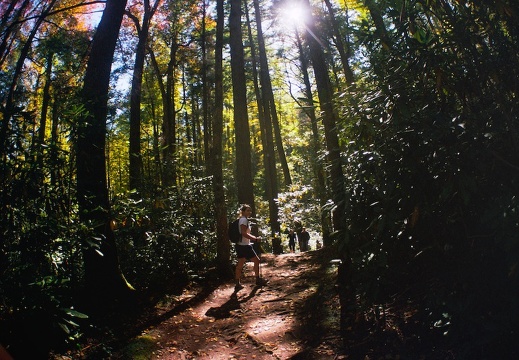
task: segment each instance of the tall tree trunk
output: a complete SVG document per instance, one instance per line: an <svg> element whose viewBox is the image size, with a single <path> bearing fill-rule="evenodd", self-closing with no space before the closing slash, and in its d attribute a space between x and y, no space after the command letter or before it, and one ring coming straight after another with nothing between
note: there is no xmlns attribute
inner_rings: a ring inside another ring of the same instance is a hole
<svg viewBox="0 0 519 360"><path fill-rule="evenodd" d="M258 65L256 59L256 49L254 40L252 35L251 24L248 11L246 13L248 29L248 34L251 52L254 88L257 101L259 122L260 122L261 136L265 174L265 196L268 201L269 207L269 213L271 233L273 236L280 232L280 228L278 218L278 206L276 200L278 196L277 174L274 144L270 114L268 111L268 104L265 103L265 99L260 89L259 82Z"/></svg>
<svg viewBox="0 0 519 360"><path fill-rule="evenodd" d="M215 90L214 111L211 142L210 147L211 168L213 179L213 189L214 193L217 245L217 262L220 273L227 277L232 278L233 275L229 265L230 255L230 243L227 237L227 229L228 225L226 208L225 203L225 194L223 176L222 135L223 137L223 100L224 96L223 85L223 59L224 25L224 0L217 0L216 7L217 15L216 34L215 57Z"/></svg>
<svg viewBox="0 0 519 360"><path fill-rule="evenodd" d="M159 176L159 182L158 186L164 185L164 179L165 179L163 162L166 162L161 160L161 149L160 129L159 131L160 125L158 121L154 123L154 158L158 168ZM162 102L164 109L162 115L162 125L166 120L166 96L167 96L165 87L157 60L154 53L152 49L149 48L148 51L150 58L152 67L154 71L162 98ZM164 128L164 124L162 127Z"/></svg>
<svg viewBox="0 0 519 360"><path fill-rule="evenodd" d="M307 25L307 31L305 35L307 43L309 47L315 77L325 133L325 138L328 155L327 155L330 171L330 181L335 209L332 215L334 230L340 233L346 230L346 225L344 221L346 200L339 142L336 125L336 116L333 104L333 99L332 88L326 66L323 48L321 46L321 41L317 38L318 34L313 17L311 15ZM304 0L310 10L309 0Z"/></svg>
<svg viewBox="0 0 519 360"><path fill-rule="evenodd" d="M169 56L170 56L166 72L166 83L164 83L162 74L159 67L156 57L151 49L148 51L150 55L152 66L154 70L162 97L163 110L162 123L162 169L161 167L162 176L161 180L164 187L175 185L177 180L176 175L175 161L176 145L176 131L175 108L174 101L176 58L178 47L177 39L172 39Z"/></svg>
<svg viewBox="0 0 519 360"><path fill-rule="evenodd" d="M210 117L209 107L210 95L210 88L208 79L207 38L206 20L207 14L207 5L206 0L203 0L202 25L201 41L202 61L202 111L204 134L203 140L204 146L204 154L206 169L210 169L209 149L209 140L212 129L212 123Z"/></svg>
<svg viewBox="0 0 519 360"><path fill-rule="evenodd" d="M324 209L328 198L328 192L326 186L325 170L321 160L320 152L322 151L316 113L315 112L315 103L313 99L313 95L308 68L309 62L299 34L296 30L296 39L299 55L303 80L305 86L306 102L305 106L302 106L310 120L312 133L311 147L312 151L312 159L311 164L315 179L315 184L316 192L318 196L321 209ZM327 211L321 210L321 226L323 239L323 243L327 244L331 243L331 229L330 216Z"/></svg>
<svg viewBox="0 0 519 360"><path fill-rule="evenodd" d="M343 41L343 37L334 14L334 10L330 0L324 0L328 10L329 18L333 28L334 35L341 61L342 68L345 76L346 81L349 85L354 84L354 77L353 72L349 64L349 57L351 52L349 50L346 46Z"/></svg>
<svg viewBox="0 0 519 360"><path fill-rule="evenodd" d="M276 146L280 163L282 168L286 186L288 186L292 183L287 161L284 150L276 107L269 70L269 68L264 39L263 35L261 17L261 13L258 0L254 0L255 17L257 28L258 47L260 63L260 76L263 98L263 103L266 104L265 111L266 115L268 114L271 116L266 117L266 120L270 120L274 130ZM276 190L273 195L277 198L277 183L276 186Z"/></svg>
<svg viewBox="0 0 519 360"><path fill-rule="evenodd" d="M85 110L78 123L77 154L76 166L77 176L77 191L80 219L86 226L93 228L93 233L84 239L84 257L86 288L97 306L107 305L106 300L117 298L123 299L132 288L126 281L120 269L115 240L115 235L111 227L111 216L106 174L106 163L105 159L107 106L110 75L114 52L127 0L108 0L100 22L94 37L84 80L84 85L81 95Z"/></svg>
<svg viewBox="0 0 519 360"><path fill-rule="evenodd" d="M172 39L172 43L170 47L170 58L168 64L166 76L165 95L163 98L164 105L163 130L163 146L164 176L163 182L166 187L171 186L175 186L177 182L176 163L175 159L177 147L176 144L176 116L174 96L175 96L175 81L176 61L177 51L179 46L176 39Z"/></svg>
<svg viewBox="0 0 519 360"><path fill-rule="evenodd" d="M377 4L374 0L363 0L370 13L375 25L376 33L381 41L381 43L384 49L389 50L391 47L391 41L384 24L384 21Z"/></svg>
<svg viewBox="0 0 519 360"><path fill-rule="evenodd" d="M238 201L241 203L247 203L251 205L255 214L252 172L251 165L251 151L249 125L247 106L247 92L244 57L244 50L242 40L241 15L241 0L230 0L231 7L229 20L230 36L231 70L233 89L233 95L236 148L236 176L238 191Z"/></svg>
<svg viewBox="0 0 519 360"><path fill-rule="evenodd" d="M38 142L42 145L45 141L45 131L47 122L48 112L51 97L50 95L50 91L52 79L51 75L52 73L52 68L53 54L52 52L48 54L46 60L45 79L45 83L43 88L42 101L40 120L40 127L38 135Z"/></svg>
<svg viewBox="0 0 519 360"><path fill-rule="evenodd" d="M43 186L44 175L43 174L43 147L45 143L45 136L47 125L48 113L51 97L50 93L52 78L52 73L53 53L52 51L46 56L45 81L43 88L42 101L40 116L40 125L38 131L38 135L35 150L37 178L34 185L38 187Z"/></svg>
<svg viewBox="0 0 519 360"><path fill-rule="evenodd" d="M328 153L327 158L330 170L330 180L332 192L332 197L335 207L332 216L334 230L337 234L342 249L340 255L342 259L338 272L339 295L341 308L341 317L340 322L342 332L351 325L351 310L355 305L355 290L352 281L352 267L351 250L348 246L348 233L345 221L346 198L339 143L336 125L336 117L332 102L332 89L326 66L323 50L320 45L313 16L310 17L306 34L306 40L310 50L310 54L313 65L319 100L322 113L326 145ZM310 10L309 0L304 1ZM331 244L328 242L323 245Z"/></svg>
<svg viewBox="0 0 519 360"><path fill-rule="evenodd" d="M135 190L139 193L142 193L143 177L143 166L141 150L141 111L142 85L142 79L150 22L161 0L156 0L152 9L149 0L144 0L144 13L141 27L138 18L131 16L135 23L138 35L138 42L135 55L134 70L132 78L130 100L130 124L129 147L129 190Z"/></svg>
<svg viewBox="0 0 519 360"><path fill-rule="evenodd" d="M59 118L59 108L60 100L57 92L55 92L52 108L51 140L50 145L50 163L52 164L50 170L50 182L52 186L57 187L60 183L62 179L61 177L63 169L58 165L58 161L59 155L58 156L59 140L58 130Z"/></svg>

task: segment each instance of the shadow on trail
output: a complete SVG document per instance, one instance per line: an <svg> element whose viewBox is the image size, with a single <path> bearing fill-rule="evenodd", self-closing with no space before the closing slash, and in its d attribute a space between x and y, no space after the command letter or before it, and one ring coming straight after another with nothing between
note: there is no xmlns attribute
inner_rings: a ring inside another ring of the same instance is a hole
<svg viewBox="0 0 519 360"><path fill-rule="evenodd" d="M337 291L335 286L337 274L334 270L334 265L330 264L331 255L327 252L321 250L306 253L298 259L297 266L305 266L308 270L303 270L293 287L297 289L302 286L315 289L313 294L303 299L296 300L297 305L294 314L298 320L296 325L292 330L295 335L304 345L300 351L289 358L291 360L313 360L334 353L338 356L342 351L342 340L339 329L339 317ZM294 263L288 263L289 266L294 267ZM315 264L317 266L310 270Z"/></svg>
<svg viewBox="0 0 519 360"><path fill-rule="evenodd" d="M238 295L236 290L231 294L230 299L219 307L213 307L209 308L205 314L207 316L212 317L218 320L231 317L231 311L237 310L241 308L240 304L244 303L248 301L254 297L257 293L260 288L256 286L247 296L240 299L238 299Z"/></svg>
<svg viewBox="0 0 519 360"><path fill-rule="evenodd" d="M151 317L146 317L146 320L140 322L137 321L138 325L127 326L127 324L120 324L119 328L115 327L113 332L121 334L118 338L107 344L115 348L121 348L131 339L137 337L145 330L159 325L168 319L185 311L190 308L199 304L206 300L221 284L220 282L214 282L206 285L194 296L188 300L178 303L169 310L159 315ZM126 320L135 324L136 322L136 318L131 317ZM95 359L97 355L94 352L93 357L89 356L88 359ZM128 329L132 329L129 332Z"/></svg>

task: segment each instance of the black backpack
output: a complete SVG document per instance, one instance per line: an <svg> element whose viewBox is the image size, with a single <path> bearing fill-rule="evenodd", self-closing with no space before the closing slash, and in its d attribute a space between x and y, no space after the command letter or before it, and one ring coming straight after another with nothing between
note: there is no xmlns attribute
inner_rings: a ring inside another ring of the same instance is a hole
<svg viewBox="0 0 519 360"><path fill-rule="evenodd" d="M241 240L241 235L239 227L239 218L229 223L228 232L228 236L230 241L235 244L239 243Z"/></svg>

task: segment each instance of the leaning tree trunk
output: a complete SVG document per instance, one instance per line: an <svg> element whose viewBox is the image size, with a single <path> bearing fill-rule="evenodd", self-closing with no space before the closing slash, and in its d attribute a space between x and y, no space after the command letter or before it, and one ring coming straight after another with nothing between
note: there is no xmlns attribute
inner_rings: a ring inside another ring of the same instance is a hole
<svg viewBox="0 0 519 360"><path fill-rule="evenodd" d="M27 7L31 4L31 0L24 0L23 2L15 0L12 0L8 6L3 9L3 13L0 20L0 67L2 67L8 56L12 45L12 39L16 37L17 33L24 23L22 20L22 16L26 13ZM20 6L16 9L16 5Z"/></svg>
<svg viewBox="0 0 519 360"><path fill-rule="evenodd" d="M271 235L274 236L280 232L279 217L278 213L279 209L278 205L276 201L278 194L277 173L273 134L272 129L272 123L265 98L262 94L259 84L258 65L256 59L256 49L254 40L252 36L251 24L248 11L246 13L248 33L248 37L250 45L251 58L253 77L255 95L256 95L258 110L258 116L260 124L263 153L263 159L265 171L265 196L268 201L269 207L269 217L270 221Z"/></svg>
<svg viewBox="0 0 519 360"><path fill-rule="evenodd" d="M115 241L115 236L111 226L110 208L106 174L106 160L105 156L107 104L111 67L116 43L126 4L126 0L108 0L97 30L94 36L81 95L85 110L78 123L77 154L76 166L77 174L77 190L80 218L81 222L92 229L92 233L83 239L85 275L87 294L93 299L95 304L100 306L107 305L107 301L116 298L122 299L132 288L126 281L120 269Z"/></svg>
<svg viewBox="0 0 519 360"><path fill-rule="evenodd" d="M383 17L377 5L374 0L364 0L364 2L369 11L375 25L375 31L378 37L379 38L384 49L389 50L392 45L390 38L384 23Z"/></svg>
<svg viewBox="0 0 519 360"><path fill-rule="evenodd" d="M319 200L320 205L323 210L329 197L326 185L325 169L321 160L320 152L322 151L321 143L318 126L317 117L315 111L312 88L309 73L309 62L299 34L296 30L296 40L298 48L301 70L305 87L306 103L302 107L310 120L312 133L311 145L312 155L311 164L315 179L315 187ZM329 211L321 211L321 226L323 243L327 244L331 243L331 224Z"/></svg>
<svg viewBox="0 0 519 360"><path fill-rule="evenodd" d="M319 34L316 29L313 17L310 18L306 35L306 40L310 50L310 54L313 66L319 100L325 133L325 140L328 153L327 158L330 170L330 180L332 192L332 197L336 207L333 213L333 225L335 231L340 232L347 230L344 221L346 196L345 198L344 179L342 169L340 148L336 124L336 116L333 104L333 99L332 88L328 73L323 50L318 39L316 38ZM310 9L309 1L305 0L308 7Z"/></svg>
<svg viewBox="0 0 519 360"><path fill-rule="evenodd" d="M343 72L345 76L346 81L349 85L354 84L354 75L352 70L349 64L349 59L351 52L344 43L342 34L334 14L334 10L330 0L324 0L328 10L330 22L331 22L337 47L341 61L342 65Z"/></svg>
<svg viewBox="0 0 519 360"><path fill-rule="evenodd" d="M287 161L282 140L278 117L269 70L269 68L265 44L262 27L261 13L258 0L253 0L257 30L258 47L260 66L260 79L262 90L263 103L265 104L265 115L269 115L265 118L269 120L274 131L277 150L280 164L283 171L285 186L289 187L292 183L290 172ZM273 193L276 198L277 196L277 191Z"/></svg>

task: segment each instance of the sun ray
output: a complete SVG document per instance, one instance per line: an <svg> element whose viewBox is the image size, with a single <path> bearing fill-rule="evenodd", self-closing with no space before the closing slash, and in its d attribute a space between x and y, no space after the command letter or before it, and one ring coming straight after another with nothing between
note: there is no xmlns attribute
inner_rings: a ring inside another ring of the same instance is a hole
<svg viewBox="0 0 519 360"><path fill-rule="evenodd" d="M305 27L305 25L309 17L309 13L307 8L300 1L294 0L287 0L278 8L277 13L277 19L280 25L288 31L299 30Z"/></svg>

